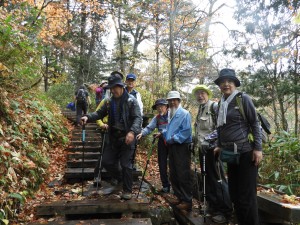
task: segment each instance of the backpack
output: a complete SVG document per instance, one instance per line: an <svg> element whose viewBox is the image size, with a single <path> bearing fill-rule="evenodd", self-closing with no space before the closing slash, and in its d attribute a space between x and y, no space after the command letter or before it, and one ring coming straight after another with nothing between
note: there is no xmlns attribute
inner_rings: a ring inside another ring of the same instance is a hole
<svg viewBox="0 0 300 225"><path fill-rule="evenodd" d="M97 87L96 90L96 99L101 100L102 98L103 93L103 89L101 87Z"/></svg>
<svg viewBox="0 0 300 225"><path fill-rule="evenodd" d="M76 96L76 100L77 104L81 104L86 103L86 94L84 89L79 89Z"/></svg>
<svg viewBox="0 0 300 225"><path fill-rule="evenodd" d="M268 135L271 134L270 127L271 129L271 126L269 122L262 114L258 113L257 114L261 128L262 128L262 140L265 144L266 143L268 139ZM244 111L243 98L243 93L241 92L239 92L236 97L236 103L239 108L239 110L245 121L247 121L247 119Z"/></svg>

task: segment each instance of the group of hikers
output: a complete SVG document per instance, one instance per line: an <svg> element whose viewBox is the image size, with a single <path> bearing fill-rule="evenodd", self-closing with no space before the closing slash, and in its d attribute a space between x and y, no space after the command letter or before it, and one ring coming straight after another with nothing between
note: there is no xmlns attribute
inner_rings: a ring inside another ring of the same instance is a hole
<svg viewBox="0 0 300 225"><path fill-rule="evenodd" d="M262 159L262 134L255 107L251 99L246 93L241 93L236 89L241 85L234 70L226 68L220 71L218 77L214 82L220 89L222 96L218 103L212 101L212 92L206 85L197 85L192 92L198 103L199 107L194 126L194 136L192 132L192 123L191 114L181 106L181 96L179 92L173 90L168 93L165 99L157 99L152 107L157 113L146 127L142 128L143 105L140 94L135 89L136 74L127 74L124 84L122 73L115 71L111 73L105 86L106 94L99 103L95 112L86 114L87 106L82 108L84 115L77 111L77 122L83 124L96 121L107 133L102 157L102 166L112 175L112 185L121 185L123 190L121 198L127 200L132 199L133 171L133 161L137 141L150 134L157 128L157 132L152 137L158 139L158 164L162 186L161 193L174 193L175 198L167 195L168 201L184 213L192 211L193 185L193 177L191 173L191 165L192 153L198 151L201 170L205 177L205 199L207 203L206 213L211 215L212 220L217 223L225 223L229 221L233 212L238 224L245 225L254 225L259 224L257 201L256 197L257 175L257 167ZM223 166L224 162L228 163L226 177ZM242 106L237 103L240 97L242 101ZM79 90L74 95L77 97Z"/></svg>

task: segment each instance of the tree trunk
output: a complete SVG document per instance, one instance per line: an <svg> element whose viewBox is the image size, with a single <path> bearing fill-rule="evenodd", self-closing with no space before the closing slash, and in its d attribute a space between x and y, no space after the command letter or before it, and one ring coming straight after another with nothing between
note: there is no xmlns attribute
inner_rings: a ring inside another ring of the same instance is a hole
<svg viewBox="0 0 300 225"><path fill-rule="evenodd" d="M83 3L81 8L82 10L81 18L80 29L80 56L79 69L77 79L77 86L79 86L85 82L85 69L84 63L85 57L84 52L85 54L84 44L85 36L86 18L86 14L84 13L86 8L84 4Z"/></svg>
<svg viewBox="0 0 300 225"><path fill-rule="evenodd" d="M170 59L170 80L172 88L172 90L177 90L176 81L175 67L175 63L174 44L174 29L175 11L175 6L176 0L171 0L171 9L170 13L169 32L169 37L170 45L169 49Z"/></svg>
<svg viewBox="0 0 300 225"><path fill-rule="evenodd" d="M119 6L118 11L118 24L119 30L116 26L116 29L118 29L118 32L117 33L119 34L118 37L120 52L120 69L123 74L125 73L125 53L123 43L123 37L121 25L121 6Z"/></svg>
<svg viewBox="0 0 300 225"><path fill-rule="evenodd" d="M155 72L157 79L159 76L159 45L160 47L159 38L159 15L160 14L156 13L155 18L155 44L156 42L155 46L156 60L155 68Z"/></svg>
<svg viewBox="0 0 300 225"><path fill-rule="evenodd" d="M48 75L49 71L49 53L50 52L46 51L45 58L45 67L44 82L44 91L47 92L48 90L48 84L49 86L48 82L48 78L49 74Z"/></svg>

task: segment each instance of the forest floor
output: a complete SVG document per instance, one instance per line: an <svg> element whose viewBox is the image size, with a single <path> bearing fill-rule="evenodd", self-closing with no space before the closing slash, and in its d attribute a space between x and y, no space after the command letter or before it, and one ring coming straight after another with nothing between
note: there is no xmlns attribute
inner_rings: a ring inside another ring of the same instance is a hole
<svg viewBox="0 0 300 225"><path fill-rule="evenodd" d="M20 208L20 211L17 217L17 221L11 221L11 224L25 224L33 222L45 223L45 222L54 220L54 218L37 218L36 213L36 207L46 202L53 202L62 200L66 200L68 201L85 199L86 197L81 195L82 188L81 183L70 184L64 183L64 173L66 165L67 151L62 148L54 148L51 152L50 166L48 170L48 175L38 191L36 191L32 197L27 197L26 203ZM162 196L158 192L161 188L156 148L154 148L153 153L149 161L146 174L145 179L151 186L151 190L156 190L151 195L151 199L150 208L170 207L165 198L163 197L175 197L171 194ZM141 146L138 146L136 157L136 162L143 172L145 170L147 159L147 149L143 149ZM71 131L74 127L71 125L67 128ZM57 190L69 190L61 192ZM86 182L92 184L91 180ZM196 209L198 203L195 202ZM136 191L138 188L135 188Z"/></svg>

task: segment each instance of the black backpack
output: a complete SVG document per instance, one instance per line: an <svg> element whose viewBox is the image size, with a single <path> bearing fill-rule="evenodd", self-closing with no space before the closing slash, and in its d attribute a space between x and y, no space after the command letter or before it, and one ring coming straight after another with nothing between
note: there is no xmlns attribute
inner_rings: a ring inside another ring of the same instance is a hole
<svg viewBox="0 0 300 225"><path fill-rule="evenodd" d="M86 94L84 89L79 89L77 93L76 98L77 104L81 104L86 103Z"/></svg>
<svg viewBox="0 0 300 225"><path fill-rule="evenodd" d="M269 122L264 116L259 113L257 113L258 118L260 123L260 125L262 128L262 140L263 142L267 142L268 140L268 135L271 134L271 130L270 132L271 126ZM239 108L239 110L242 115L244 119L244 120L248 121L247 120L244 110L243 103L243 94L244 93L240 92L237 94L236 101L237 105Z"/></svg>

